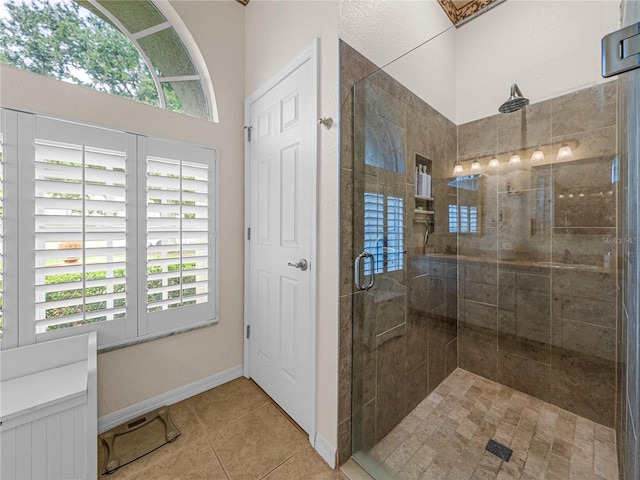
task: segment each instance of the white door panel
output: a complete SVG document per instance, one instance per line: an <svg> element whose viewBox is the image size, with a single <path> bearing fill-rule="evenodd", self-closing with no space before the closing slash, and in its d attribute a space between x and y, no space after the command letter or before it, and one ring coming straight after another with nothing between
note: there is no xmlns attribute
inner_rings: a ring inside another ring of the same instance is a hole
<svg viewBox="0 0 640 480"><path fill-rule="evenodd" d="M315 273L315 264L304 270L289 265L296 264L302 259L311 261L312 211L315 207L314 189L310 186L315 179L315 156L312 152L316 127L314 119L313 70L311 60L307 60L248 107L252 129L249 158L250 180L249 207L249 225L253 236L249 244L249 320L251 331L249 342L249 374L303 429L310 431L312 418L312 382L314 377L312 357L312 277Z"/></svg>

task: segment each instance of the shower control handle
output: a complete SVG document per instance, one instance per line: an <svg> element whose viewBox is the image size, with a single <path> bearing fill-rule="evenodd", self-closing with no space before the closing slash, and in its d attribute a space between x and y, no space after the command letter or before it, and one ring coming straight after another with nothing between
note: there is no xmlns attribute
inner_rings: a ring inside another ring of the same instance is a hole
<svg viewBox="0 0 640 480"><path fill-rule="evenodd" d="M374 287L375 283L375 278L374 257L372 254L365 251L358 255L355 260L354 267L354 273L356 289L360 291L367 291ZM371 271L369 283L364 285L360 283L360 261L368 258L371 259Z"/></svg>
<svg viewBox="0 0 640 480"><path fill-rule="evenodd" d="M302 258L304 259L300 259L296 264L290 262L286 265L300 269L302 271L306 271L308 267L308 263L306 259Z"/></svg>

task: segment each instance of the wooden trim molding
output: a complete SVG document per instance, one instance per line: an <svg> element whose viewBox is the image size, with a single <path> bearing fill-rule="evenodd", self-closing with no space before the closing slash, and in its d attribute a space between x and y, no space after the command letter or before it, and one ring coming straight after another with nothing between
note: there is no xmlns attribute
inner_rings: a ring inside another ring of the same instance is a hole
<svg viewBox="0 0 640 480"><path fill-rule="evenodd" d="M454 25L458 25L464 21L469 19L483 10L484 10L492 7L505 0L471 0L467 1L461 0L438 0L438 2Z"/></svg>

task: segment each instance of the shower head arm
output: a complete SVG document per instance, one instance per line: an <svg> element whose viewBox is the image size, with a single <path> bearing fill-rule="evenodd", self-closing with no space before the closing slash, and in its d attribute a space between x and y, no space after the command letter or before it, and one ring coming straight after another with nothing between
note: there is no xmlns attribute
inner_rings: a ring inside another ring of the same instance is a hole
<svg viewBox="0 0 640 480"><path fill-rule="evenodd" d="M517 84L513 83L511 87L510 97L514 97L517 96L522 97L524 96L519 88Z"/></svg>

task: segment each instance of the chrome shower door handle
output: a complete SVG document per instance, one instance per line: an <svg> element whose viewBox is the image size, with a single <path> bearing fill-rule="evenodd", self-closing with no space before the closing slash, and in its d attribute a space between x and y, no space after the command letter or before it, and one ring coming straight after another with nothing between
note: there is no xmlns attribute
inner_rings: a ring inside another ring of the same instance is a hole
<svg viewBox="0 0 640 480"><path fill-rule="evenodd" d="M372 288L373 288L375 284L374 257L371 253L363 252L356 257L354 265L354 271L355 283L357 290L362 291L367 291ZM367 258L371 258L371 271L369 283L362 285L360 282L360 261Z"/></svg>
<svg viewBox="0 0 640 480"><path fill-rule="evenodd" d="M286 265L300 269L302 271L306 271L308 267L308 263L306 259L302 258L304 259L300 259L296 264L290 262Z"/></svg>

